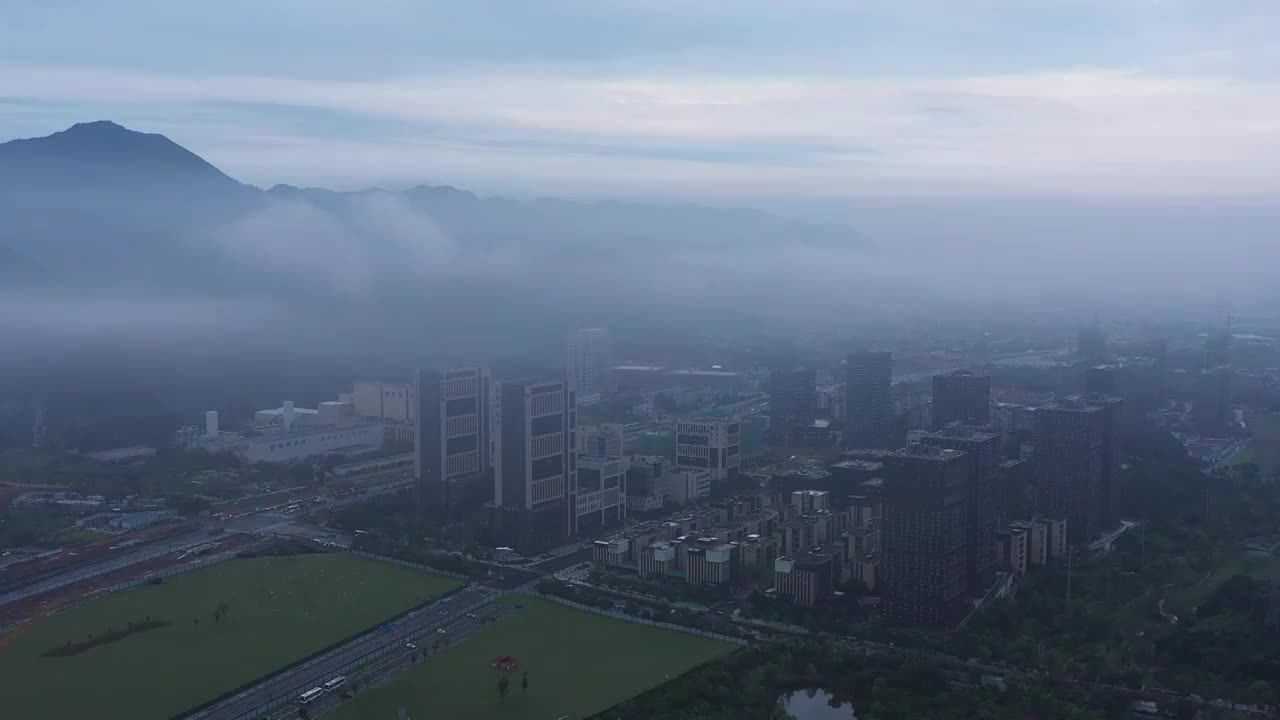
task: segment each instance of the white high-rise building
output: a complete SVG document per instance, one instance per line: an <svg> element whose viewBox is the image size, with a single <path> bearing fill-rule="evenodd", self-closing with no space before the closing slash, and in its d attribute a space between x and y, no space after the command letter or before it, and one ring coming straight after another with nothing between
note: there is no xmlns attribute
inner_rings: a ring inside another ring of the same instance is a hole
<svg viewBox="0 0 1280 720"><path fill-rule="evenodd" d="M678 420L676 424L676 466L681 469L708 470L716 484L736 479L741 462L740 451L740 434L741 422L737 417L727 418L687 418Z"/></svg>
<svg viewBox="0 0 1280 720"><path fill-rule="evenodd" d="M571 386L581 401L584 396L601 395L613 392L612 368L613 364L612 342L607 331L601 328L575 330L568 335L566 362L567 375Z"/></svg>

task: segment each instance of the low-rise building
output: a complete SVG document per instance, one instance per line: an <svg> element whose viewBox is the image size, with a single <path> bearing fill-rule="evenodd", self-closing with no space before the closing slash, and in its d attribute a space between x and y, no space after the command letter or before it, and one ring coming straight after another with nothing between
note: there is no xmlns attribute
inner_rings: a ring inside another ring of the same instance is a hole
<svg viewBox="0 0 1280 720"><path fill-rule="evenodd" d="M678 468L668 474L666 482L668 492L667 496L672 502L683 505L710 497L714 487L714 476L710 471L684 468Z"/></svg>
<svg viewBox="0 0 1280 720"><path fill-rule="evenodd" d="M840 581L840 555L818 550L813 550L805 553L783 555L774 561L775 579L775 591L780 596L786 597L803 606L813 606L829 597Z"/></svg>
<svg viewBox="0 0 1280 720"><path fill-rule="evenodd" d="M625 458L583 455L577 458L578 491L576 498L576 526L578 533L590 533L621 524L625 520L627 507L626 482L628 462Z"/></svg>
<svg viewBox="0 0 1280 720"><path fill-rule="evenodd" d="M996 533L998 561L1003 569L1017 576L1025 575L1028 567L1028 534L1025 528L1013 525L999 529Z"/></svg>
<svg viewBox="0 0 1280 720"><path fill-rule="evenodd" d="M728 583L732 580L734 567L738 561L739 549L736 545L719 541L713 538L699 538L695 541L685 543L685 571L687 583L695 585L719 585Z"/></svg>

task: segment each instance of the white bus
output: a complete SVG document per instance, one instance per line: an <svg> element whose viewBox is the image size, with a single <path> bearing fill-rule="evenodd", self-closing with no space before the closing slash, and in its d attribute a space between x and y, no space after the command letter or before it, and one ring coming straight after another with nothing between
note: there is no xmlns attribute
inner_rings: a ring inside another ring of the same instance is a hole
<svg viewBox="0 0 1280 720"><path fill-rule="evenodd" d="M342 686L346 682L346 678L343 676L338 676L328 681L323 684L323 690L326 692L331 692Z"/></svg>
<svg viewBox="0 0 1280 720"><path fill-rule="evenodd" d="M314 687L302 693L299 698L299 703L303 705L309 704L311 702L318 699L322 696L324 691L319 687Z"/></svg>

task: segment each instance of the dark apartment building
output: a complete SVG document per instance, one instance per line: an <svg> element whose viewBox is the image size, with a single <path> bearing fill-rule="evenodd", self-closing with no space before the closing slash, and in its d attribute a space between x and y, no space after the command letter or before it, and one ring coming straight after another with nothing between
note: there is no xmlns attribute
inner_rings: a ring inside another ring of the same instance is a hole
<svg viewBox="0 0 1280 720"><path fill-rule="evenodd" d="M775 588L778 595L783 596L802 606L811 607L828 598L839 585L840 577L840 558L838 554L827 553L817 548L806 553L785 555L777 558L774 562Z"/></svg>
<svg viewBox="0 0 1280 720"><path fill-rule="evenodd" d="M980 428L955 423L922 438L923 445L944 449L963 451L966 455L967 472L966 477L965 550L965 577L966 591L971 595L982 595L994 580L996 563L994 551L996 518L999 513L997 509L997 481L1001 465L1001 440L999 434Z"/></svg>
<svg viewBox="0 0 1280 720"><path fill-rule="evenodd" d="M961 618L968 600L965 592L966 532L968 501L966 491L972 460L962 451L918 445L888 454L883 458L884 476L881 528L881 570L882 606L890 619L902 623L938 626L947 625Z"/></svg>
<svg viewBox="0 0 1280 720"><path fill-rule="evenodd" d="M1127 403L1122 398L1100 394L1090 394L1083 397L1086 403L1101 410L1103 430L1102 464L1099 491L1100 499L1099 518L1104 530L1118 525L1119 519L1116 506L1118 501L1120 477L1123 457L1121 445L1120 430Z"/></svg>
<svg viewBox="0 0 1280 720"><path fill-rule="evenodd" d="M770 378L770 434L779 442L789 443L796 428L807 426L817 418L816 372L813 368L797 367L785 370L772 370Z"/></svg>
<svg viewBox="0 0 1280 720"><path fill-rule="evenodd" d="M419 485L419 497L430 506L448 506L451 498L459 495L459 485L486 481L493 464L494 397L488 369L473 367L442 371L430 370L419 371L415 379L417 404L415 422L415 476Z"/></svg>
<svg viewBox="0 0 1280 720"><path fill-rule="evenodd" d="M886 448L894 445L895 427L891 386L892 353L885 351L867 351L848 354L846 369L846 424L844 442L845 448Z"/></svg>
<svg viewBox="0 0 1280 720"><path fill-rule="evenodd" d="M1233 422L1232 389L1232 369L1224 365L1202 371L1195 379L1192 418L1198 431L1204 435L1221 436L1225 434Z"/></svg>
<svg viewBox="0 0 1280 720"><path fill-rule="evenodd" d="M1034 458L1037 481L1037 496L1036 511L1042 515L1063 518L1067 521L1068 543L1078 546L1086 545L1099 534L1103 523L1103 476L1107 446L1105 412L1103 408L1088 403L1078 395L1056 400L1036 409L1035 452Z"/></svg>
<svg viewBox="0 0 1280 720"><path fill-rule="evenodd" d="M966 370L955 370L948 373L932 376L932 415L934 428L941 428L954 422L958 422L968 425L987 425L991 419L991 403L990 396L991 380L989 375L976 373Z"/></svg>
<svg viewBox="0 0 1280 720"><path fill-rule="evenodd" d="M527 554L565 543L576 533L574 522L577 506L576 397L564 378L503 382L500 387L499 450L496 454L493 522L498 541Z"/></svg>

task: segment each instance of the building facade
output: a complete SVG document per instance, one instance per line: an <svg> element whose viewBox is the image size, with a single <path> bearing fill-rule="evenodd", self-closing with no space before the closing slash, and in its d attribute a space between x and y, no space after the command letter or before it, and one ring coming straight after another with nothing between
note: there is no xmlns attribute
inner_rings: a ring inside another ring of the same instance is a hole
<svg viewBox="0 0 1280 720"><path fill-rule="evenodd" d="M626 481L628 462L625 458L593 455L579 455L577 461L577 479L578 485L575 525L577 533L590 533L622 524L625 519L627 506Z"/></svg>
<svg viewBox="0 0 1280 720"><path fill-rule="evenodd" d="M784 370L773 370L770 375L770 385L769 416L770 434L779 442L790 443L795 429L810 425L817 417L816 371L812 368L798 367Z"/></svg>
<svg viewBox="0 0 1280 720"><path fill-rule="evenodd" d="M576 396L564 379L506 381L500 385L500 421L498 425L499 451L495 454L494 527L499 541L526 554L565 543L576 534L575 522L577 509Z"/></svg>
<svg viewBox="0 0 1280 720"><path fill-rule="evenodd" d="M995 568L994 546L997 511L997 480L1000 468L1000 435L979 428L953 424L923 438L923 443L929 446L966 452L967 466L965 527L966 543L965 568L967 593L980 597L994 580Z"/></svg>
<svg viewBox="0 0 1280 720"><path fill-rule="evenodd" d="M884 455L883 516L881 522L881 565L879 583L886 616L897 622L920 625L941 626L952 623L962 615L966 604L965 581L967 500L966 492L970 463L965 452L926 446L916 446Z"/></svg>
<svg viewBox="0 0 1280 720"><path fill-rule="evenodd" d="M611 338L606 330L598 328L574 330L568 335L566 358L566 370L572 388L578 397L609 394L614 391L613 376L613 352Z"/></svg>
<svg viewBox="0 0 1280 720"><path fill-rule="evenodd" d="M414 391L417 401L415 416L415 471L421 499L428 505L447 507L455 486L486 478L492 467L495 450L496 397L487 368L471 367L443 371L424 370L417 373Z"/></svg>
<svg viewBox="0 0 1280 720"><path fill-rule="evenodd" d="M893 401L891 391L892 353L885 351L869 351L849 354L846 359L846 396L845 400L846 420L844 442L845 448L886 448L894 445Z"/></svg>
<svg viewBox="0 0 1280 720"><path fill-rule="evenodd" d="M985 425L991 422L990 376L960 369L932 377L932 422L934 428L940 428L957 421L967 425Z"/></svg>
<svg viewBox="0 0 1280 720"><path fill-rule="evenodd" d="M839 555L818 551L794 555L785 555L774 560L775 591L779 596L786 597L800 605L811 607L828 598L838 585L841 575Z"/></svg>
<svg viewBox="0 0 1280 720"><path fill-rule="evenodd" d="M1034 463L1037 480L1036 514L1062 518L1066 521L1068 542L1072 545L1086 546L1101 531L1103 503L1102 498L1105 444L1105 426L1103 409L1086 403L1078 395L1054 401L1037 409Z"/></svg>
<svg viewBox="0 0 1280 720"><path fill-rule="evenodd" d="M676 467L682 469L709 471L716 486L737 478L741 462L740 439L741 424L739 418L690 418L678 420L676 424Z"/></svg>

